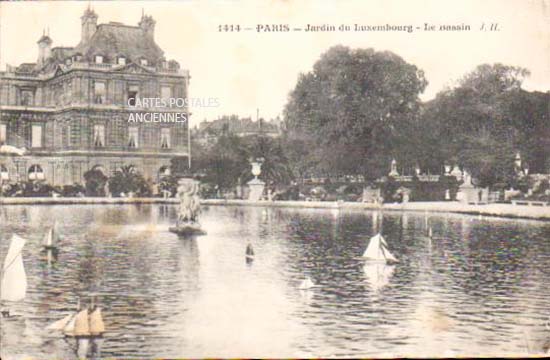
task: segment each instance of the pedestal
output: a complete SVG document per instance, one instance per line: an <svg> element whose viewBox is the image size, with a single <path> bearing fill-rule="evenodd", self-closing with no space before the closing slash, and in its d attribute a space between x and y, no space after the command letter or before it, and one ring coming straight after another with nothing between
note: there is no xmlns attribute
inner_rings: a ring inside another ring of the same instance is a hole
<svg viewBox="0 0 550 360"><path fill-rule="evenodd" d="M261 200L264 190L265 186L265 182L261 180L256 178L257 179L253 179L247 183L250 189L248 199L250 201L257 201Z"/></svg>

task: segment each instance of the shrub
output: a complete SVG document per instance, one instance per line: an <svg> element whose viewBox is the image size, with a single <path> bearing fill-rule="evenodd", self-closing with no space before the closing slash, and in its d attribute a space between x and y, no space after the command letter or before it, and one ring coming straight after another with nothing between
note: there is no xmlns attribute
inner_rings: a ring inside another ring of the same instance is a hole
<svg viewBox="0 0 550 360"><path fill-rule="evenodd" d="M80 184L76 183L72 185L65 185L62 190L61 192L64 197L76 197L84 195L86 193L86 189Z"/></svg>
<svg viewBox="0 0 550 360"><path fill-rule="evenodd" d="M24 182L13 186L9 191L13 196L24 197L48 197L52 196L52 193L55 192L61 193L58 188L53 187L44 181L32 181L28 182Z"/></svg>
<svg viewBox="0 0 550 360"><path fill-rule="evenodd" d="M108 180L109 188L112 195L118 197L123 193L126 194L133 193L137 196L143 197L144 196L151 196L151 186L140 173L138 173L132 166L123 166L120 170L116 171L113 177Z"/></svg>
<svg viewBox="0 0 550 360"><path fill-rule="evenodd" d="M159 192L161 197L164 190L170 192L170 196L175 196L175 195L177 191L177 183L178 179L176 176L170 175L168 176L164 176L161 180L158 186Z"/></svg>
<svg viewBox="0 0 550 360"><path fill-rule="evenodd" d="M98 169L92 169L84 173L85 185L86 186L85 191L86 195L91 196L105 196L105 185L108 179L103 173L103 172Z"/></svg>

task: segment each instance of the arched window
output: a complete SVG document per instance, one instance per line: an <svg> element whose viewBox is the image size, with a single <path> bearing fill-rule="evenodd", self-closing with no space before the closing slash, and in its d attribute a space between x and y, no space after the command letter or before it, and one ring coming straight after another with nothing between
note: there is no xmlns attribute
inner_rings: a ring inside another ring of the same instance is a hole
<svg viewBox="0 0 550 360"><path fill-rule="evenodd" d="M41 166L34 164L36 165L31 165L28 171L28 179L31 180L42 180L45 178L43 170Z"/></svg>
<svg viewBox="0 0 550 360"><path fill-rule="evenodd" d="M4 164L0 164L0 179L3 180L9 180L9 172L7 168Z"/></svg>
<svg viewBox="0 0 550 360"><path fill-rule="evenodd" d="M117 60L117 64L120 65L126 65L126 57L122 56L118 56Z"/></svg>

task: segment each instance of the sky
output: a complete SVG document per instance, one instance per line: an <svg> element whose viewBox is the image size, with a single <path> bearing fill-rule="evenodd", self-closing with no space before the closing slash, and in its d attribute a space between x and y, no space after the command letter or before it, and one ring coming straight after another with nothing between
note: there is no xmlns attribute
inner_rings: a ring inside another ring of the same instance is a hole
<svg viewBox="0 0 550 360"><path fill-rule="evenodd" d="M353 48L373 48L378 51L391 51L423 70L429 83L420 99L428 100L482 63L500 63L528 68L532 75L523 82L526 90L550 91L550 0L450 0L382 0L348 1L236 0L189 1L108 1L0 2L0 69L4 70L6 64L15 65L25 62L35 62L38 54L37 40L47 28L55 46L75 46L80 40L80 17L89 4L98 15L98 24L114 21L137 26L143 11L156 20L155 39L168 59L175 59L191 73L190 97L204 104L215 98L216 107L194 106L191 125L226 114L255 117L258 108L260 117L268 119L282 115L289 93L295 86L300 73L311 71L314 63L329 47L342 44ZM284 25L292 28L304 28L308 25L362 25L413 25L414 32L312 32L300 31L278 32L256 32L256 25ZM472 31L422 31L426 23L433 25L469 25ZM251 27L254 31L218 32L220 25L240 25L241 29ZM498 31L480 31L483 22L487 26L498 22Z"/></svg>

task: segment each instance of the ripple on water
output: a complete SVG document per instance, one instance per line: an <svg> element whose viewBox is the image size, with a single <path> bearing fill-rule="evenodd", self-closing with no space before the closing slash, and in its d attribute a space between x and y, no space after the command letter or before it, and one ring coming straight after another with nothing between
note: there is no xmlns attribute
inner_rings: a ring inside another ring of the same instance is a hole
<svg viewBox="0 0 550 360"><path fill-rule="evenodd" d="M175 219L175 207L162 205L142 206L69 206L6 207L0 215L0 255L4 257L10 235L15 232L28 239L24 254L29 286L27 300L13 307L25 320L2 326L2 356L46 359L74 357L74 344L45 330L47 325L75 310L78 296L88 306L90 295L97 295L103 310L107 331L102 351L104 357L144 358L151 357L323 357L495 355L526 354L526 340L533 349L543 335L550 308L550 228L548 224L529 221L494 220L455 215L383 214L382 233L400 263L390 269L367 266L361 258L369 239L378 229L374 226L372 212L342 211L338 215L326 210L222 207L205 208L202 221L209 234L194 240L182 240L167 231ZM50 261L41 251L42 235L56 218L63 238L57 261ZM297 291L298 284L307 274L320 286L310 291ZM253 245L257 257L250 265L245 262L244 251L248 243ZM433 238L426 238L426 222L433 229ZM17 335L26 336L27 341L19 342Z"/></svg>

